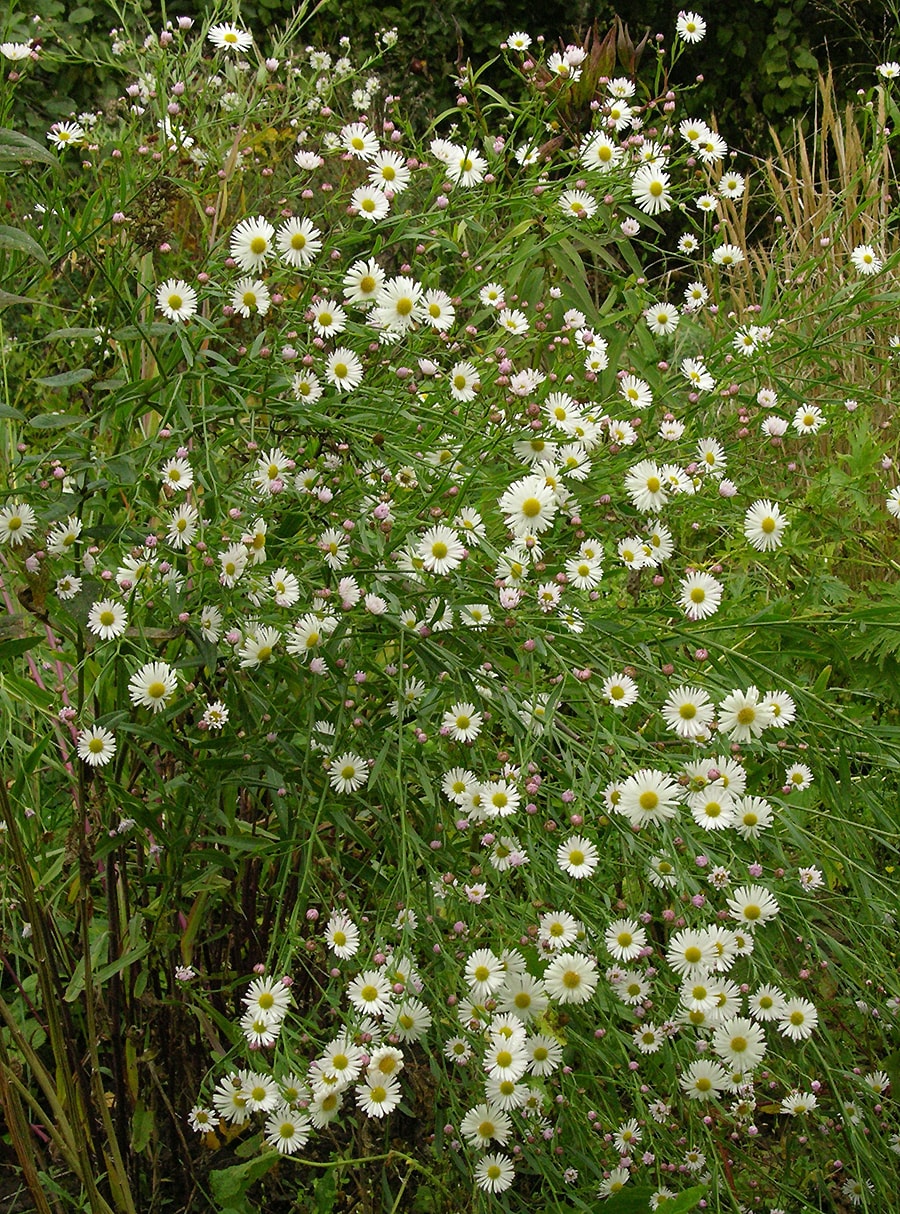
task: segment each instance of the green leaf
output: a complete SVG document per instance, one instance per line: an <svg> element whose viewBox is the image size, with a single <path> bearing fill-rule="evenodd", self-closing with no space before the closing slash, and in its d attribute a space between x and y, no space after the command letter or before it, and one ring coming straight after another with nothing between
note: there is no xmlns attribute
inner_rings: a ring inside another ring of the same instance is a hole
<svg viewBox="0 0 900 1214"><path fill-rule="evenodd" d="M37 302L30 297L19 295L0 289L0 306L3 306L16 303L26 303L28 304Z"/></svg>
<svg viewBox="0 0 900 1214"><path fill-rule="evenodd" d="M77 370L61 373L53 376L36 378L34 382L45 387L55 388L68 386L89 381L94 376L94 372L89 368L82 368Z"/></svg>
<svg viewBox="0 0 900 1214"><path fill-rule="evenodd" d="M40 244L27 233L16 228L5 225L0 225L0 248L9 248L25 253L46 265L50 264L49 259Z"/></svg>
<svg viewBox="0 0 900 1214"><path fill-rule="evenodd" d="M334 1169L330 1169L315 1181L315 1214L332 1214L336 1195L336 1174Z"/></svg>
<svg viewBox="0 0 900 1214"><path fill-rule="evenodd" d="M148 1144L154 1129L155 1123L153 1110L146 1107L143 1101L139 1099L136 1104L132 1118L131 1139L132 1150L136 1153L140 1153Z"/></svg>
<svg viewBox="0 0 900 1214"><path fill-rule="evenodd" d="M832 667L828 665L822 669L812 689L813 696L821 697L827 688L829 679L832 673Z"/></svg>
<svg viewBox="0 0 900 1214"><path fill-rule="evenodd" d="M14 657L29 650L40 643L41 638L37 636L26 637L11 639L0 641L0 662L6 659Z"/></svg>
<svg viewBox="0 0 900 1214"><path fill-rule="evenodd" d="M102 986L108 979L139 960L150 951L151 945L150 941L145 941L136 947L127 950L124 954L105 965L97 968L93 976L95 983Z"/></svg>
<svg viewBox="0 0 900 1214"><path fill-rule="evenodd" d="M796 66L804 70L814 71L818 69L818 62L815 56L808 47L802 45L794 49L793 56Z"/></svg>
<svg viewBox="0 0 900 1214"><path fill-rule="evenodd" d="M661 1208L668 1214L685 1214L694 1209L699 1201L703 1198L707 1191L707 1186L703 1183L681 1192L673 1201L665 1203Z"/></svg>
<svg viewBox="0 0 900 1214"><path fill-rule="evenodd" d="M627 1186L603 1202L603 1209L611 1214L646 1214L649 1208L649 1202L654 1190L644 1186L632 1188ZM685 1214L694 1209L707 1191L707 1185L697 1185L683 1191L674 1198L664 1202L658 1208L666 1214Z"/></svg>
<svg viewBox="0 0 900 1214"><path fill-rule="evenodd" d="M900 1048L891 1052L882 1062L882 1067L890 1078L893 1091L900 1090Z"/></svg>
<svg viewBox="0 0 900 1214"><path fill-rule="evenodd" d="M20 133L6 128L0 128L0 163L5 159L21 161L32 160L58 167L59 163L58 157L42 145Z"/></svg>
<svg viewBox="0 0 900 1214"><path fill-rule="evenodd" d="M63 428L79 424L86 420L83 416L61 413L52 413L39 416L30 420L29 424L31 428L51 430Z"/></svg>
<svg viewBox="0 0 900 1214"><path fill-rule="evenodd" d="M93 8L86 6L80 6L68 14L68 21L73 24L85 24L94 20L96 14Z"/></svg>
<svg viewBox="0 0 900 1214"><path fill-rule="evenodd" d="M279 1159L278 1152L273 1152L257 1156L246 1163L211 1172L209 1178L213 1196L218 1214L257 1214L258 1207L250 1203L247 1198L247 1193L250 1187L270 1170Z"/></svg>
<svg viewBox="0 0 900 1214"><path fill-rule="evenodd" d="M26 421L26 415L19 410L9 405L0 403L0 417L7 418L19 421Z"/></svg>
<svg viewBox="0 0 900 1214"><path fill-rule="evenodd" d="M607 1198L603 1203L604 1214L646 1214L649 1209L649 1202L654 1190L646 1186L632 1188L626 1185L623 1189Z"/></svg>
<svg viewBox="0 0 900 1214"><path fill-rule="evenodd" d="M47 340L79 338L87 338L96 339L100 334L100 330L95 327L68 327L55 330L47 334Z"/></svg>

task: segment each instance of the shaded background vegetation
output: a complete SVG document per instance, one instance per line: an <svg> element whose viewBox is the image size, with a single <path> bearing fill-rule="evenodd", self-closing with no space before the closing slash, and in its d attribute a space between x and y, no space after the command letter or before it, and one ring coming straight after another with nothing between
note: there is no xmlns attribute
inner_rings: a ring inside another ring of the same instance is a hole
<svg viewBox="0 0 900 1214"><path fill-rule="evenodd" d="M873 63L885 56L889 35L896 29L897 13L881 0L716 0L715 5L698 4L710 26L702 60L707 65L696 103L697 112L714 111L722 134L733 144L755 147L771 123L782 131L807 112L817 73L831 64L841 93L848 96L871 81ZM672 30L680 0L401 0L397 3L348 5L339 0L323 0L306 27L307 42L331 46L345 34L360 52L381 28L397 26L399 37L392 90L406 97L419 113L438 113L456 99L452 78L468 57L483 63L509 32L519 28L550 42L580 40L595 21L604 32L618 13L637 40L646 31ZM43 113L34 112L35 124L95 106L98 97L117 95L122 83L109 49L109 30L123 22L114 5L98 0L75 6L58 0L40 0L8 21L5 37L55 35L75 53L70 63L49 54L42 65L47 87ZM246 20L256 29L284 23L295 6L291 0L250 0L241 8ZM142 9L153 28L175 15L202 16L211 7L193 0L183 0L173 8L145 1L128 5L132 14ZM91 58L91 46L109 65L86 71L80 59ZM694 80L687 58L681 84ZM502 64L497 64L497 83L502 86Z"/></svg>

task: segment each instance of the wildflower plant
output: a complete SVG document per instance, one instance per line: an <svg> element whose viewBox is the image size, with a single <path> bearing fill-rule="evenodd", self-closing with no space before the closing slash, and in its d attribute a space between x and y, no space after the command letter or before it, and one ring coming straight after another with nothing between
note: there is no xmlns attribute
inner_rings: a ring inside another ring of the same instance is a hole
<svg viewBox="0 0 900 1214"><path fill-rule="evenodd" d="M832 350L803 347L804 315L784 283L747 304L752 256L717 217L753 184L674 80L707 21L686 11L637 72L617 76L591 43L546 52L517 31L503 47L522 94L504 99L467 67L455 111L415 132L377 74L392 46L299 49L296 26L263 47L240 21L180 19L145 37L117 29L111 52L123 75L118 105L49 130L47 147L6 134L0 152L14 161L2 327L4 503L0 515L5 634L4 1037L0 1096L25 1183L45 1203L65 1177L95 1210L135 1210L178 1154L188 1202L208 1184L219 1205L262 1180L278 1198L314 1185L318 1207L352 1185L389 1210L426 1187L442 1209L479 1209L495 1193L536 1208L634 1193L634 1209L820 1207L820 1198L865 1203L896 1191L896 973L890 962L895 842L896 741L858 682L827 690L841 635L865 657L844 606L867 600L844 511L857 509L871 565L883 571L898 508L882 395L892 373L888 354L864 383L841 380ZM827 340L892 323L894 255L887 225L842 264ZM4 84L6 113L28 101L27 65ZM30 1122L53 1147L35 1171Z"/></svg>

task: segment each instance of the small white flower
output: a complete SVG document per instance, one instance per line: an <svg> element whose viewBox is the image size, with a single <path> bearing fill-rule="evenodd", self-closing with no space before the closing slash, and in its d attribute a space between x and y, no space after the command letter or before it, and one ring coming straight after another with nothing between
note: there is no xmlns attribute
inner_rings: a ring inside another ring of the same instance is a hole
<svg viewBox="0 0 900 1214"><path fill-rule="evenodd" d="M111 761L116 751L116 741L112 732L100 726L96 726L81 731L78 738L77 747L77 752L80 758L90 766L104 766Z"/></svg>
<svg viewBox="0 0 900 1214"><path fill-rule="evenodd" d="M860 274L866 276L875 274L882 268L883 262L871 245L862 244L853 249L851 256L851 261Z"/></svg>

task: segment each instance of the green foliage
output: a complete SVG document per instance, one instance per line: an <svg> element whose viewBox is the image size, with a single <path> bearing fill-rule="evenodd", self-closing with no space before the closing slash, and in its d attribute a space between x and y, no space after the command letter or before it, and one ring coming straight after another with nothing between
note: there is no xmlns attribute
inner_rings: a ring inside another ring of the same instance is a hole
<svg viewBox="0 0 900 1214"><path fill-rule="evenodd" d="M391 12L355 11L362 31L324 57L306 13L235 51L244 24L216 47L202 23L160 41L125 13L115 57L68 38L88 9L52 16L62 37L3 79L0 361L0 713L2 717L0 1095L16 1169L41 1214L59 1204L103 1214L380 1211L617 1210L840 1207L868 1177L882 1209L895 1198L897 1127L880 1070L896 1083L896 882L900 793L899 440L893 408L898 338L888 81L819 141L855 154L801 182L786 154L763 202L789 223L755 222L714 140L680 133L702 96L673 87L710 47L660 47L619 26L588 41L579 79L537 42L525 53L484 43L496 63L464 63L439 122L391 96L412 50L377 27ZM116 72L115 99L64 138L41 127L52 73L83 56ZM797 81L777 56L802 26L799 5L771 24L771 96L788 98ZM637 67L631 104L641 120L606 143L620 99L601 80ZM454 15L421 8L420 53Z"/></svg>
<svg viewBox="0 0 900 1214"><path fill-rule="evenodd" d="M278 1155L274 1153L253 1157L242 1163L215 1170L210 1173L209 1180L216 1214L254 1214L258 1207L256 1203L251 1203L248 1193L255 1183L268 1173L277 1161Z"/></svg>
<svg viewBox="0 0 900 1214"><path fill-rule="evenodd" d="M697 106L716 112L720 128L729 140L762 144L769 123L784 131L795 118L805 117L816 75L828 61L835 70L845 97L851 97L858 86L868 84L871 59L892 35L888 9L879 3L857 3L845 9L813 0L724 0L709 14L708 56L704 65L704 83L697 95ZM303 38L325 48L346 35L357 52L371 48L376 31L394 26L399 34L398 57L389 86L416 116L435 115L455 103L454 77L461 75L467 61L480 62L495 56L500 41L515 29L546 38L548 46L583 39L595 21L605 30L619 14L636 35L668 29L680 7L672 0L636 0L626 9L610 0L581 0L573 6L552 0L513 0L512 4L493 0L406 0L396 4L347 6L332 0L311 6ZM55 51L41 62L41 75L45 88L28 120L31 130L97 104L109 104L119 89L119 67L110 52L109 30L122 26L124 18L115 4L97 0L71 8L57 0L39 0L32 8L40 22L39 34ZM296 7L290 0L248 0L243 9L245 21L269 30L289 20ZM147 0L129 5L129 13L143 14L151 28L162 28L164 19L183 13L200 20L209 7L188 1L175 13ZM4 36L15 40L33 34L32 9L13 16ZM490 83L507 92L512 79L498 63L489 74Z"/></svg>

